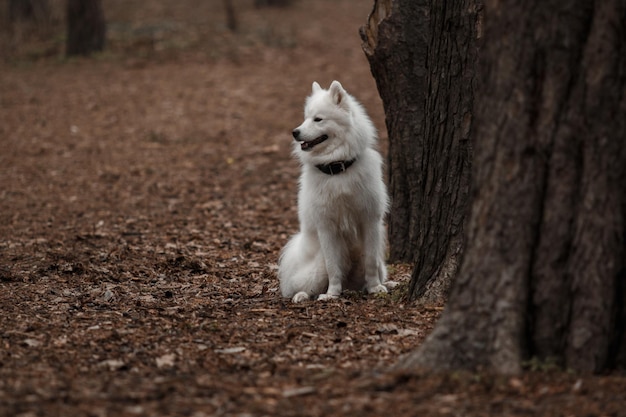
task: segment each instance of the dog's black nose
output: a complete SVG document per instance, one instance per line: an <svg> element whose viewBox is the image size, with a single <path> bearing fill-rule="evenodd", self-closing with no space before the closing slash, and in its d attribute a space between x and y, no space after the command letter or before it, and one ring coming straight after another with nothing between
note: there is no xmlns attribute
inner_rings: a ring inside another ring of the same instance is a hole
<svg viewBox="0 0 626 417"><path fill-rule="evenodd" d="M294 139L298 139L299 135L300 135L300 131L297 129L296 129L292 131L292 136L293 134Z"/></svg>

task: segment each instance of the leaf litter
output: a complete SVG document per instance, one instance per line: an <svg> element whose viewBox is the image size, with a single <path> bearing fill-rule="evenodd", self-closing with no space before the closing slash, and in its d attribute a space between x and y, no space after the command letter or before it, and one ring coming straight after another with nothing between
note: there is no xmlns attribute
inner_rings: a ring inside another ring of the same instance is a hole
<svg viewBox="0 0 626 417"><path fill-rule="evenodd" d="M390 296L372 297L352 292L330 302L293 304L279 297L276 267L280 249L297 229L296 195L298 167L291 157L290 130L300 122L303 101L314 79L326 85L337 78L363 102L382 135L381 149L385 152L384 115L357 33L372 5L367 1L297 2L285 9L256 9L243 2L235 2L245 29L239 36L220 31L220 2L150 2L150 7L106 3L113 29L109 56L58 63L45 57L25 65L3 63L0 81L0 134L3 146L0 165L0 415L42 416L55 415L92 416L177 415L204 416L479 415L624 415L626 385L623 375L583 376L554 371L530 372L514 379L484 374L398 374L389 368L421 343L431 330L443 307L410 305L396 289ZM189 20L187 25L169 25L179 43L171 49L159 37L146 44L121 36L119 22L131 17L139 25L163 14ZM390 269L393 280L407 282L411 267L401 264ZM210 34L198 8L215 21Z"/></svg>

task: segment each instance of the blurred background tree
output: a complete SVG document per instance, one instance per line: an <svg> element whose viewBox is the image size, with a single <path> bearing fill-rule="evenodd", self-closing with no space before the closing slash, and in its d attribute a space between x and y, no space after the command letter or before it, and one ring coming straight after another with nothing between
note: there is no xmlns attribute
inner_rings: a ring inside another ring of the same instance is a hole
<svg viewBox="0 0 626 417"><path fill-rule="evenodd" d="M238 27L235 10L231 0L224 0L224 6L227 26L230 31L236 32Z"/></svg>
<svg viewBox="0 0 626 417"><path fill-rule="evenodd" d="M254 5L255 3L255 7L267 7L265 6L274 7L283 7L288 6L294 1L292 0L255 0Z"/></svg>
<svg viewBox="0 0 626 417"><path fill-rule="evenodd" d="M9 0L8 5L8 13L9 19L12 23L20 21L28 21L43 22L48 20L50 15L50 8L47 0Z"/></svg>
<svg viewBox="0 0 626 417"><path fill-rule="evenodd" d="M81 55L88 55L94 52L102 51L105 45L106 29L106 25L101 0L67 0L67 31L66 56Z"/></svg>

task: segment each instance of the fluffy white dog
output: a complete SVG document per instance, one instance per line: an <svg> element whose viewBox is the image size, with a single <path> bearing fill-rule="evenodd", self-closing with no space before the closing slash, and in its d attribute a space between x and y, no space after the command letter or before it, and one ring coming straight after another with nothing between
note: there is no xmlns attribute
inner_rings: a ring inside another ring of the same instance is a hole
<svg viewBox="0 0 626 417"><path fill-rule="evenodd" d="M338 297L344 289L365 290L369 293L387 292L387 287L394 283L386 281L387 275L384 259L386 248L384 217L388 207L388 198L382 171L382 158L377 149L377 136L375 128L361 105L347 93L338 81L333 81L328 90L323 89L315 81L312 86L312 93L306 100L303 123L293 131L294 153L301 162L302 170L299 183L298 206L300 232L293 236L282 251L278 271L282 295L298 302L317 296L321 300Z"/></svg>

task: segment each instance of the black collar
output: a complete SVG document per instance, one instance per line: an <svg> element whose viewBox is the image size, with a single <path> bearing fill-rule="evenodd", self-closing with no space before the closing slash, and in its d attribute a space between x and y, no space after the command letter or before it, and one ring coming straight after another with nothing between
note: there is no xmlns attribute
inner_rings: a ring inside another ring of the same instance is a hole
<svg viewBox="0 0 626 417"><path fill-rule="evenodd" d="M357 159L353 159L348 161L340 161L332 162L328 164L321 164L316 166L320 171L328 175L336 175L341 173L347 170Z"/></svg>

